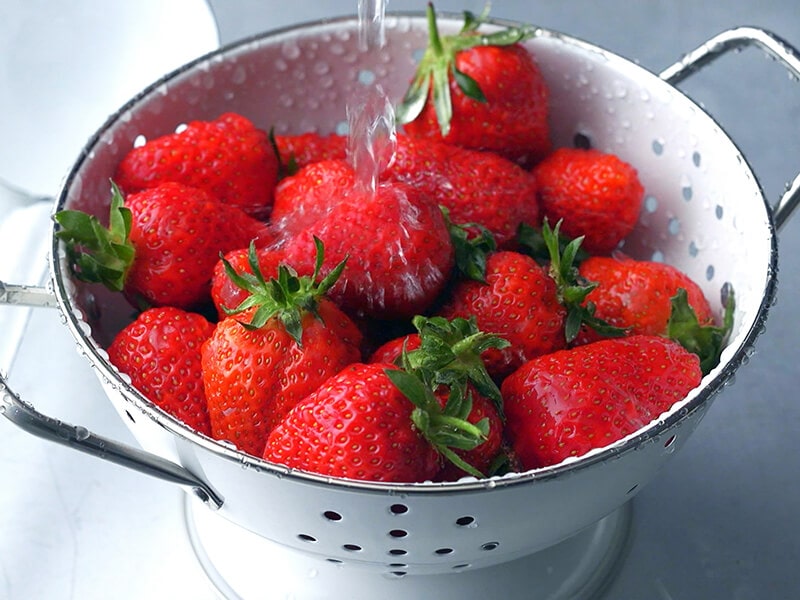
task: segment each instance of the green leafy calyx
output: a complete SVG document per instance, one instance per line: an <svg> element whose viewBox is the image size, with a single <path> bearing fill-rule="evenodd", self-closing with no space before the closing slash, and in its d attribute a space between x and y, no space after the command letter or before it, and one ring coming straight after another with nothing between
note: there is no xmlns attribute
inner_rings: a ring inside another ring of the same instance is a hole
<svg viewBox="0 0 800 600"><path fill-rule="evenodd" d="M734 291L729 290L724 301L724 312L722 326L700 324L695 312L689 304L686 289L680 288L671 300L671 314L667 328L667 337L676 341L689 351L697 354L700 359L700 367L704 375L711 371L719 362L722 351L727 341L733 325L735 305Z"/></svg>
<svg viewBox="0 0 800 600"><path fill-rule="evenodd" d="M72 272L77 279L88 282L102 284L112 291L122 291L125 285L126 277L135 257L135 249L129 239L132 221L131 211L124 204L123 196L117 185L112 182L112 196L110 206L108 227L103 226L96 217L79 210L61 210L53 216L60 228L55 235L65 243L67 260Z"/></svg>
<svg viewBox="0 0 800 600"><path fill-rule="evenodd" d="M240 323L248 329L260 329L272 318L278 318L292 338L300 345L302 341L302 319L305 313L310 313L320 320L318 311L319 301L326 294L339 278L345 266L346 258L320 280L319 277L324 259L324 250L322 242L315 236L316 261L312 276L299 276L295 270L288 265L280 264L276 277L266 279L259 265L258 254L254 242L250 243L248 251L248 262L251 272L237 272L228 260L221 256L225 272L234 284L248 293L247 297L234 309L224 309L227 315L235 315L251 309L255 309L249 321Z"/></svg>
<svg viewBox="0 0 800 600"><path fill-rule="evenodd" d="M588 281L580 275L576 263L583 237L578 237L564 244L559 234L561 222L551 229L546 218L541 227L541 236L550 258L548 272L557 285L559 300L566 309L565 332L566 341L570 344L577 337L582 326L590 327L605 337L619 337L627 334L627 329L614 326L596 316L594 303L586 302L587 295L597 287L597 283Z"/></svg>

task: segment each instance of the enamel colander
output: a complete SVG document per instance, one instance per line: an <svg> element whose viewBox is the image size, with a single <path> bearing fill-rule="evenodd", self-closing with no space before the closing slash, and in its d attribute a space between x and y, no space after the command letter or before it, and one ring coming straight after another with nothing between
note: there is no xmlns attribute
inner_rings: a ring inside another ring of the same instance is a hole
<svg viewBox="0 0 800 600"><path fill-rule="evenodd" d="M396 485L336 480L298 472L240 453L234 447L198 435L144 399L109 362L104 349L129 317L130 307L120 296L72 279L61 243L53 236L50 282L46 288L25 290L3 283L0 295L7 303L55 304L108 396L141 448L132 448L42 415L0 381L0 409L10 420L33 433L186 487L186 527L198 558L221 595L232 598L452 598L572 598L589 597L602 588L624 550L632 499L687 440L719 393L750 354L776 294L777 231L799 200L797 180L776 204L768 203L744 156L717 123L674 85L726 51L756 44L796 76L800 75L798 53L777 37L760 29L740 28L719 34L659 76L589 43L542 28L526 44L535 55L551 90L552 131L556 145L588 144L635 164L647 193L639 223L623 248L629 255L675 264L699 283L719 314L725 294L735 290L736 310L733 330L719 365L686 398L649 425L614 444L556 466L482 480ZM338 19L274 31L238 42L198 59L148 87L110 117L86 145L64 183L55 209L80 209L103 217L108 211L109 180L117 163L138 139L160 136L193 119L211 119L228 110L243 113L261 127L283 133L347 131L347 102L365 87L379 83L395 101L402 95L427 39L427 23L422 15L388 15L385 27L386 44L380 49L362 50L356 19ZM460 29L461 18L442 17L439 24L443 34Z"/></svg>

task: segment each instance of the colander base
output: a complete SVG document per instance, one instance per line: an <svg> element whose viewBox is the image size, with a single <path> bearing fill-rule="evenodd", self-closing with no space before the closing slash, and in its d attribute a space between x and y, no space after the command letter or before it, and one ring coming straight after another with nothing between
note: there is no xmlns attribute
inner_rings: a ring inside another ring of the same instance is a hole
<svg viewBox="0 0 800 600"><path fill-rule="evenodd" d="M627 550L632 518L632 500L598 522L556 545L512 561L493 566L438 575L414 575L400 576L372 571L346 564L336 564L282 546L235 525L187 497L184 502L184 518L190 542L201 567L220 597L227 600L282 599L302 600L363 599L436 598L440 600L495 597L527 600L596 599L615 576Z"/></svg>

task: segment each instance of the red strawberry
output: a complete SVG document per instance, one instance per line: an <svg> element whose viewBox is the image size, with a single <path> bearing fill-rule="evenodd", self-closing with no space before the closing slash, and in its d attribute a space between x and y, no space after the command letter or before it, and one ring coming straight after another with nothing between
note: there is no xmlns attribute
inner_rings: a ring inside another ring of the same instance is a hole
<svg viewBox="0 0 800 600"><path fill-rule="evenodd" d="M324 243L327 257L323 274L347 257L347 265L340 279L330 292L331 298L352 314L384 319L409 318L426 310L438 296L448 281L454 262L454 251L447 225L439 207L412 187L397 182L378 185L374 192L356 182L351 189L342 189L337 183L329 184L322 182L317 191L321 194L328 190L339 198L324 215L288 241L283 248L287 260L301 273L310 273L315 237Z"/></svg>
<svg viewBox="0 0 800 600"><path fill-rule="evenodd" d="M234 443L241 451L260 456L269 432L295 404L341 368L360 359L361 333L349 318L324 296L341 272L341 265L322 281L317 281L318 269L323 259L322 249L318 246L317 269L311 277L296 277L287 266L281 266L277 277L267 281L259 270L255 249L251 244L250 265L253 273L237 274L229 265L227 271L234 280L252 294L238 308L240 314L227 317L218 323L211 337L203 346L202 359L203 376L213 437Z"/></svg>
<svg viewBox="0 0 800 600"><path fill-rule="evenodd" d="M584 278L598 285L587 296L585 301L594 303L596 315L617 326L627 328L633 334L666 335L672 310L671 301L680 288L686 290L690 306L695 311L698 320L702 325L714 324L714 314L700 286L676 267L662 262L635 260L618 252L612 257L598 256L589 258L581 263L578 270Z"/></svg>
<svg viewBox="0 0 800 600"><path fill-rule="evenodd" d="M464 280L456 283L449 299L440 311L441 315L449 319L456 317L468 318L474 316L481 331L492 333L510 342L510 346L503 349L489 349L484 354L488 372L497 378L503 378L530 358L566 347L565 329L566 309L559 299L557 285L546 269L530 257L514 251L499 251L489 255L486 262L485 281Z"/></svg>
<svg viewBox="0 0 800 600"><path fill-rule="evenodd" d="M394 159L384 174L385 179L401 181L411 185L435 199L437 203L448 210L451 221L457 224L477 224L487 229L494 236L498 247L509 247L521 223L537 226L540 221L535 179L532 174L512 162L493 153L466 149L431 140L416 139L405 135L398 135Z"/></svg>
<svg viewBox="0 0 800 600"><path fill-rule="evenodd" d="M533 35L533 28L509 28L489 34L480 34L477 30L486 21L487 13L477 16L465 11L465 23L460 34L453 36L439 36L433 5L428 4L429 44L411 84L397 112L398 122L403 123L408 134L415 137L442 140L450 144L481 150L493 151L522 164L531 165L550 150L548 115L549 90L532 54L520 42Z"/></svg>
<svg viewBox="0 0 800 600"><path fill-rule="evenodd" d="M662 262L635 260L617 251L612 257L597 256L586 259L578 268L581 276L597 285L584 300L593 305L595 316L615 326L627 329L628 334L645 334L671 337L699 355L704 372L717 365L723 342L730 328L728 323L733 309L733 296L729 296L724 325L720 328L715 326L715 316L703 291L695 281L674 266ZM583 343L599 339L602 335L590 329L583 329L576 342Z"/></svg>
<svg viewBox="0 0 800 600"><path fill-rule="evenodd" d="M347 136L336 134L321 135L315 132L308 132L300 134L274 135L276 149L287 174L292 174L307 165L325 160L341 160L347 158L347 148L348 140Z"/></svg>
<svg viewBox="0 0 800 600"><path fill-rule="evenodd" d="M702 376L698 357L675 342L662 337L638 335L604 340L534 358L506 379L501 386L507 418L507 435L525 470L556 464L569 457L578 457L595 448L606 446L636 431L658 417L700 383Z"/></svg>
<svg viewBox="0 0 800 600"><path fill-rule="evenodd" d="M214 328L203 316L171 307L147 309L117 334L108 349L109 361L130 377L132 385L151 401L165 411L200 433L210 436L211 432L203 384L200 354L202 345L210 336Z"/></svg>
<svg viewBox="0 0 800 600"><path fill-rule="evenodd" d="M72 267L76 277L89 281L103 283L113 290L125 292L135 305L145 304L191 308L209 302L212 272L220 253L244 246L264 231L264 225L235 207L222 204L203 190L171 182L131 195L124 201L118 188L113 186L109 228L103 228L95 217L79 211L62 211L54 217L62 227L57 236L66 241Z"/></svg>
<svg viewBox="0 0 800 600"><path fill-rule="evenodd" d="M583 248L591 254L603 254L612 251L633 229L638 219L644 195L644 189L634 168L613 154L600 152L594 149L558 148L532 170L537 180L540 209L543 217L553 222L562 222L562 232L573 239L584 235Z"/></svg>
<svg viewBox="0 0 800 600"><path fill-rule="evenodd" d="M418 333L411 333L401 337L391 339L380 346L370 354L368 362L374 363L397 364L402 355L404 350L409 352L415 350L420 347L421 343L420 337Z"/></svg>
<svg viewBox="0 0 800 600"><path fill-rule="evenodd" d="M277 186L271 219L272 226L280 236L291 237L298 234L329 213L340 200L351 192L357 183L355 172L348 162L340 159L314 162L300 169L294 174L283 179Z"/></svg>
<svg viewBox="0 0 800 600"><path fill-rule="evenodd" d="M204 189L225 203L237 206L252 216L264 217L268 215L278 175L278 160L266 134L245 117L234 113L227 113L211 121L192 121L182 130L149 140L144 144L134 148L126 155L118 166L115 176L118 185L127 193L137 192L169 181L173 181Z"/></svg>
<svg viewBox="0 0 800 600"><path fill-rule="evenodd" d="M503 349L508 343L496 336L484 333L479 330L474 319L469 320L458 318L449 321L441 317L426 318L418 315L412 320L417 332L387 342L371 356L370 361L398 364L421 379L433 393L444 414L457 416L480 428L485 438L478 444L443 452L448 459L437 479L454 480L467 475L486 475L500 451L503 439L502 400L499 391L487 372L481 354L491 348Z"/></svg>
<svg viewBox="0 0 800 600"><path fill-rule="evenodd" d="M402 483L430 480L438 473L440 466L439 453L411 421L415 406L394 384L387 373L396 367L381 363L367 364L357 363L346 367L294 407L269 436L263 455L265 460L324 475L360 480Z"/></svg>

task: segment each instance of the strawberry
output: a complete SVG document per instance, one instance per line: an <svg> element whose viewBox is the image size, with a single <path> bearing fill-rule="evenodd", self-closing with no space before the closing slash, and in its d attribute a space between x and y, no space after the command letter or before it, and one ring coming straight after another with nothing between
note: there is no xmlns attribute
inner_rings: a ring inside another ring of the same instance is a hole
<svg viewBox="0 0 800 600"><path fill-rule="evenodd" d="M214 328L203 316L171 307L162 307L147 309L117 334L108 349L109 360L122 372L129 376L134 387L160 408L200 433L210 436L211 432L203 384L200 354L202 345L210 336Z"/></svg>
<svg viewBox="0 0 800 600"><path fill-rule="evenodd" d="M226 113L212 121L192 121L176 132L152 139L130 150L118 165L114 178L122 189L129 194L153 187L169 180L206 190L221 201L238 207L249 214L261 218L268 216L278 175L278 161L267 134L242 115Z"/></svg>
<svg viewBox="0 0 800 600"><path fill-rule="evenodd" d="M658 336L635 335L604 340L540 356L526 363L504 381L501 387L507 418L506 430L513 448L525 470L556 464L569 457L578 457L593 449L613 443L645 426L685 397L701 380L702 376L698 357L674 341Z"/></svg>
<svg viewBox="0 0 800 600"><path fill-rule="evenodd" d="M67 243L67 252L73 272L79 279L102 283L114 291L123 291L135 306L172 306L189 309L209 302L212 272L220 253L244 246L263 231L264 225L235 207L222 204L205 191L176 183L168 182L129 196L124 200L117 185L113 185L108 229L104 228L95 217L76 210L61 211L54 217L61 227L56 235Z"/></svg>
<svg viewBox="0 0 800 600"><path fill-rule="evenodd" d="M429 198L410 186L397 182L387 182L370 191L357 181L351 188L344 188L337 183L320 182L318 193L331 192L338 200L331 200L326 214L288 240L282 248L288 261L301 273L310 273L315 237L324 243L327 257L323 274L348 256L347 265L339 281L330 291L330 297L351 314L381 319L400 319L423 313L440 294L448 280L454 263L454 250L442 211Z"/></svg>
<svg viewBox="0 0 800 600"><path fill-rule="evenodd" d="M281 163L284 167L284 175L291 175L307 165L325 160L341 160L347 158L347 150L348 140L347 136L333 133L325 136L315 132L306 132L301 134L273 135L274 143Z"/></svg>
<svg viewBox="0 0 800 600"><path fill-rule="evenodd" d="M501 379L531 358L566 347L565 330L566 309L559 299L557 285L546 269L538 264L534 259L516 251L498 251L489 255L486 261L485 281L463 280L456 283L447 301L438 313L448 319L458 317L467 318L474 316L481 331L490 332L510 342L510 346L502 349L490 348L483 354L487 369L492 376Z"/></svg>
<svg viewBox="0 0 800 600"><path fill-rule="evenodd" d="M617 327L625 328L629 334L642 334L668 336L680 342L688 349L699 354L704 373L717 364L725 336L731 327L727 322L732 317L733 295L729 296L726 308L725 324L721 327L715 327L715 317L708 301L699 285L679 269L666 263L633 259L616 251L612 257L600 256L591 257L581 263L579 270L583 277L597 285L586 297L585 302L593 304L596 316ZM598 339L602 336L590 329L583 329L576 342L584 343Z"/></svg>
<svg viewBox="0 0 800 600"><path fill-rule="evenodd" d="M563 147L553 152L532 169L537 181L539 202L542 216L553 222L562 222L562 232L573 239L584 235L583 248L591 254L603 254L611 252L633 229L638 219L644 195L644 190L634 167L613 154L601 152L595 149L571 148Z"/></svg>
<svg viewBox="0 0 800 600"><path fill-rule="evenodd" d="M280 265L277 277L266 280L260 270L255 248L251 243L249 253L250 273L236 273L230 264L226 265L229 276L251 294L227 317L220 321L202 350L202 370L213 437L234 443L241 451L260 456L269 432L295 404L341 368L360 359L361 333L350 319L325 296L345 265L340 264L324 279L318 281L319 269L324 259L322 247L318 243L316 267L312 277L299 277L285 265Z"/></svg>
<svg viewBox="0 0 800 600"><path fill-rule="evenodd" d="M283 179L277 186L271 218L272 226L279 236L290 237L298 234L328 214L341 199L349 194L357 184L356 174L350 164L342 159L313 162L300 169L294 174Z"/></svg>
<svg viewBox="0 0 800 600"><path fill-rule="evenodd" d="M439 453L412 421L413 403L397 388L387 374L397 367L379 363L370 364L356 363L348 366L322 384L319 388L297 404L269 435L263 454L265 460L318 474L358 480L404 483L431 480L440 470Z"/></svg>
<svg viewBox="0 0 800 600"><path fill-rule="evenodd" d="M510 246L521 223L537 226L540 221L535 179L532 174L512 162L493 153L462 148L431 140L398 135L394 159L383 175L388 180L397 180L411 185L427 194L448 211L450 220L457 224L476 224L486 228L494 237L498 247Z"/></svg>
<svg viewBox="0 0 800 600"><path fill-rule="evenodd" d="M477 16L465 10L465 23L460 33L453 36L439 36L433 5L429 3L427 11L429 30L429 43L411 83L397 110L397 121L404 125L405 132L414 137L432 139L464 147L495 152L522 164L531 165L550 150L548 115L549 90L534 57L520 42L534 35L534 28L506 28L490 34L481 34L477 30L487 19L487 12Z"/></svg>

